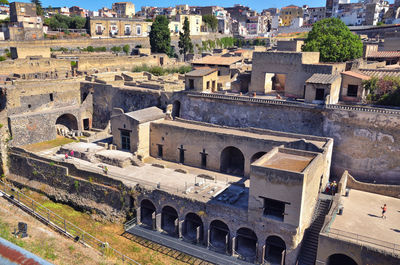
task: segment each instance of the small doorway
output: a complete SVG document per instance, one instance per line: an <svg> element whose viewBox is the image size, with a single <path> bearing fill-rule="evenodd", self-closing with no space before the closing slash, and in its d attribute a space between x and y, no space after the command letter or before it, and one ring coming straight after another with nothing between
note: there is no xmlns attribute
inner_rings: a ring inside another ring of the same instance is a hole
<svg viewBox="0 0 400 265"><path fill-rule="evenodd" d="M321 88L317 88L316 91L315 101L316 100L324 100L325 93L325 89Z"/></svg>
<svg viewBox="0 0 400 265"><path fill-rule="evenodd" d="M194 89L194 80L193 79L189 79L189 89Z"/></svg>
<svg viewBox="0 0 400 265"><path fill-rule="evenodd" d="M85 118L87 119L83 119L83 124L84 130L89 130L90 128L89 118Z"/></svg>
<svg viewBox="0 0 400 265"><path fill-rule="evenodd" d="M121 148L122 150L126 150L130 151L130 131L125 130L121 130Z"/></svg>

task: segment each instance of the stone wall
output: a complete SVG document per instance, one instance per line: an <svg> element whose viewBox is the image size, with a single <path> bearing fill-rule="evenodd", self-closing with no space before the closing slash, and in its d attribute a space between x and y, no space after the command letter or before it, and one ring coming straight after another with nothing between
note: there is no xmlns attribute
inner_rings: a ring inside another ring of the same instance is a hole
<svg viewBox="0 0 400 265"><path fill-rule="evenodd" d="M109 85L94 83L84 83L87 87L92 87L94 92L93 97L94 108L93 111L93 127L98 128L105 128L110 120L113 108L119 108L123 109L125 113L149 107L155 106L164 109L168 103L170 93L158 91L158 90L129 87L116 87Z"/></svg>
<svg viewBox="0 0 400 265"><path fill-rule="evenodd" d="M351 175L348 175L347 188L364 191L367 192L374 193L397 198L400 198L400 186L396 185L392 185L376 184L366 183L355 180Z"/></svg>
<svg viewBox="0 0 400 265"><path fill-rule="evenodd" d="M357 107L343 107L335 105L329 105L324 108L316 105L243 97L234 97L218 95L200 95L194 94L183 94L174 98L181 103L180 111L181 118L235 127L255 127L294 133L330 137L334 139L334 144L332 162L332 175L339 178L346 169L358 180L370 182L375 181L379 183L399 183L398 177L400 170L400 158L398 154L400 149L400 111Z"/></svg>
<svg viewBox="0 0 400 265"><path fill-rule="evenodd" d="M25 153L23 149L13 149L9 155L10 173L7 178L15 184L25 186L45 194L51 198L87 211L95 211L103 217L109 220L113 220L121 218L125 218L127 214L133 206L133 200L128 189L120 182L109 178L103 175L79 169L74 165L62 162L58 163L41 157Z"/></svg>

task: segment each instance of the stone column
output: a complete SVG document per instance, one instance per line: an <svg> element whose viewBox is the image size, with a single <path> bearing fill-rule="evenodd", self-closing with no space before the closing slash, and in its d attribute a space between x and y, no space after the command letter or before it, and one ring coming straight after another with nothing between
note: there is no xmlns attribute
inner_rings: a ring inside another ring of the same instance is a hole
<svg viewBox="0 0 400 265"><path fill-rule="evenodd" d="M156 225L156 230L160 232L162 231L161 224L161 213L157 214L156 213L155 219L156 223L155 221Z"/></svg>
<svg viewBox="0 0 400 265"><path fill-rule="evenodd" d="M199 244L200 242L201 228L201 226L198 226L196 229L196 244Z"/></svg>
<svg viewBox="0 0 400 265"><path fill-rule="evenodd" d="M141 208L139 207L137 208L136 209L136 220L137 222L135 223L140 224L141 222Z"/></svg>
<svg viewBox="0 0 400 265"><path fill-rule="evenodd" d="M207 237L206 241L207 239L206 244L207 248L211 247L210 246L210 229L207 229Z"/></svg>
<svg viewBox="0 0 400 265"><path fill-rule="evenodd" d="M225 238L225 251L228 256L229 254L229 233L228 233Z"/></svg>
<svg viewBox="0 0 400 265"><path fill-rule="evenodd" d="M238 256L235 254L236 242L236 237L232 237L232 256L235 256L233 257Z"/></svg>
<svg viewBox="0 0 400 265"><path fill-rule="evenodd" d="M266 247L264 244L261 249L261 254L259 256L259 260L261 264L263 264L265 260Z"/></svg>
<svg viewBox="0 0 400 265"><path fill-rule="evenodd" d="M183 226L184 220L180 221L177 219L176 219L178 222L178 230L179 238L183 238Z"/></svg>

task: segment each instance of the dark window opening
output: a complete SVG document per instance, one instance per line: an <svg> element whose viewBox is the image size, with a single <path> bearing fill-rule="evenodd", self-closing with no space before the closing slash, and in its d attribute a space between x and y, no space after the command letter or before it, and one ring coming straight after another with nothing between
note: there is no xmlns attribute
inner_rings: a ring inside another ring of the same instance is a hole
<svg viewBox="0 0 400 265"><path fill-rule="evenodd" d="M317 88L316 91L315 101L316 100L324 100L325 92L325 90L321 88Z"/></svg>
<svg viewBox="0 0 400 265"><path fill-rule="evenodd" d="M347 96L352 97L357 97L358 87L357 85L348 85L347 94Z"/></svg>
<svg viewBox="0 0 400 265"><path fill-rule="evenodd" d="M28 104L28 108L31 108L31 104Z"/></svg>
<svg viewBox="0 0 400 265"><path fill-rule="evenodd" d="M280 201L266 198L262 198L264 199L264 206L263 213L265 216L272 217L277 220L282 221L284 220L285 206L285 202Z"/></svg>
<svg viewBox="0 0 400 265"><path fill-rule="evenodd" d="M90 128L89 122L89 118L85 118L87 119L83 119L84 130L89 130Z"/></svg>
<svg viewBox="0 0 400 265"><path fill-rule="evenodd" d="M157 147L158 145L158 157L162 158L163 156L163 145L158 144Z"/></svg>
<svg viewBox="0 0 400 265"><path fill-rule="evenodd" d="M221 72L222 71L218 70L218 76L221 76Z"/></svg>
<svg viewBox="0 0 400 265"><path fill-rule="evenodd" d="M194 80L193 79L189 79L189 89L194 89Z"/></svg>
<svg viewBox="0 0 400 265"><path fill-rule="evenodd" d="M185 148L184 150L183 145L181 145L179 149L179 163L184 164L185 157L184 152L185 154Z"/></svg>
<svg viewBox="0 0 400 265"><path fill-rule="evenodd" d="M207 91L209 88L210 90L210 81L207 81L206 86Z"/></svg>
<svg viewBox="0 0 400 265"><path fill-rule="evenodd" d="M200 153L201 155L201 167L203 168L207 168L207 155L208 155L205 151L205 149L202 149L204 150Z"/></svg>
<svg viewBox="0 0 400 265"><path fill-rule="evenodd" d="M125 130L121 130L121 148L124 150L130 150L130 131Z"/></svg>
<svg viewBox="0 0 400 265"><path fill-rule="evenodd" d="M50 101L54 101L53 93L50 93L50 95L49 93Z"/></svg>

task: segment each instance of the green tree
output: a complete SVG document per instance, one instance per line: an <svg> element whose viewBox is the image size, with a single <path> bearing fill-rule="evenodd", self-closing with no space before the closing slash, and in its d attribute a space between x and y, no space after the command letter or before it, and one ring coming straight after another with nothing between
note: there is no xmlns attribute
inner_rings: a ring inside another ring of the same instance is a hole
<svg viewBox="0 0 400 265"><path fill-rule="evenodd" d="M208 15L203 15L202 18L203 22L214 32L217 30L218 26L218 20L215 16L211 14L206 14Z"/></svg>
<svg viewBox="0 0 400 265"><path fill-rule="evenodd" d="M170 56L172 56L171 51L171 40L170 33L168 25L169 25L169 21L166 16L160 15L161 16L157 16L154 22L151 27L151 30L149 35L151 48L151 52L156 53L165 53Z"/></svg>
<svg viewBox="0 0 400 265"><path fill-rule="evenodd" d="M9 1L7 0L0 0L0 5L9 5Z"/></svg>
<svg viewBox="0 0 400 265"><path fill-rule="evenodd" d="M36 6L36 12L38 16L42 16L43 15L43 11L42 4L40 0L31 0L31 3L34 3Z"/></svg>
<svg viewBox="0 0 400 265"><path fill-rule="evenodd" d="M128 55L130 51L130 46L127 44L123 46L122 50Z"/></svg>
<svg viewBox="0 0 400 265"><path fill-rule="evenodd" d="M116 53L121 52L122 48L118 46L114 46L111 48L111 52L112 51Z"/></svg>
<svg viewBox="0 0 400 265"><path fill-rule="evenodd" d="M187 53L193 53L193 45L190 36L190 25L187 17L185 17L183 28L183 32L179 32L179 40L178 45L180 54L183 54L186 61L186 57Z"/></svg>
<svg viewBox="0 0 400 265"><path fill-rule="evenodd" d="M361 57L363 52L363 45L359 36L352 33L346 25L338 18L326 18L314 24L312 29L309 33L301 50L305 51L320 52L320 60L323 62L342 62Z"/></svg>

